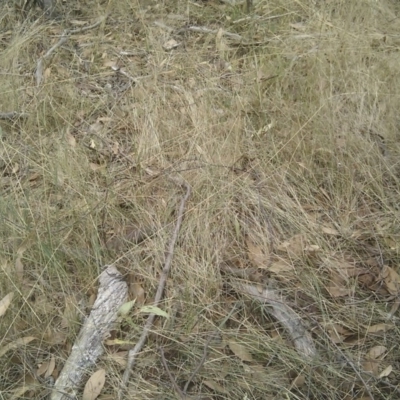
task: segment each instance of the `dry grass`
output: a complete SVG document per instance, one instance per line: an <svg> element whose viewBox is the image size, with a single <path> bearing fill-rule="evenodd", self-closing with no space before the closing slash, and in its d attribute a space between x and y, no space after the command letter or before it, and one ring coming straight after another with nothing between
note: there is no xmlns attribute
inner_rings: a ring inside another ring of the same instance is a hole
<svg viewBox="0 0 400 400"><path fill-rule="evenodd" d="M32 376L35 369L55 356L57 374L70 350L79 328L81 314L89 311L101 265L114 262L130 283L132 296L143 287L145 303L152 303L182 193L166 178L168 174L183 176L193 188L177 246L162 308L172 316L168 321L159 319L131 377L129 399L172 399L176 397L156 347L162 346L171 372L182 388L198 364L211 331L219 330L220 335L211 341L205 363L194 378L187 393L202 399L370 399L359 377L363 376L374 399L400 399L400 334L398 314L393 308L400 294L399 261L399 111L400 107L399 6L395 0L318 1L272 0L257 2L248 15L243 7L210 2L93 0L64 3L66 20L54 22L39 18L39 9L30 13L26 21L9 3L1 15L0 110L29 112L29 118L1 122L1 241L0 298L14 291L14 300L1 320L0 349L22 337L36 337L28 344L9 351L1 358L0 398L42 398L46 387ZM223 263L238 268L258 267L257 279L282 291L288 304L300 315L312 334L320 356L313 363L305 362L296 351L281 325L245 296L232 290L220 267ZM34 74L36 62L58 39L61 32L78 20L91 22L108 12L109 16L101 27L71 36L47 63L44 82L36 88ZM98 362L108 374L101 398L114 398L124 368L111 357L129 345L106 345L107 354ZM139 337L144 318L136 310L111 338L134 342ZM145 241L134 245L130 236L138 227L148 232ZM231 340L244 347L254 361L243 361L245 354L233 354ZM208 27L218 33L201 33L181 29L191 25ZM367 365L368 352L384 345L383 354ZM221 29L243 36L244 44L217 31ZM171 51L162 46L172 38L180 45ZM124 69L135 81L111 68L112 64ZM393 370L388 376L378 376L390 365Z"/></svg>

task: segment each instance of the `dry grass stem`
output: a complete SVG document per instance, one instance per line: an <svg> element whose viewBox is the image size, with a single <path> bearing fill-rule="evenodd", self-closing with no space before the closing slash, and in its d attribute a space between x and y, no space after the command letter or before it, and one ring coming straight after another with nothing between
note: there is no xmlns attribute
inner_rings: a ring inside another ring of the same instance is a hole
<svg viewBox="0 0 400 400"><path fill-rule="evenodd" d="M82 382L74 390L79 398L97 381L95 397L169 400L182 395L190 399L227 399L391 400L399 399L400 197L400 68L399 55L400 5L398 0L276 0L260 1L50 0L25 2L29 9L10 0L3 1L0 19L0 190L0 392L4 398L46 398L49 382L57 380L96 298L101 265L114 265L127 282L130 311L100 343L104 351L91 368L84 368ZM168 370L157 349L164 348ZM184 223L176 216L183 206ZM182 393L172 387L170 373ZM239 300L242 307L229 312ZM209 333L218 331L208 343Z"/></svg>

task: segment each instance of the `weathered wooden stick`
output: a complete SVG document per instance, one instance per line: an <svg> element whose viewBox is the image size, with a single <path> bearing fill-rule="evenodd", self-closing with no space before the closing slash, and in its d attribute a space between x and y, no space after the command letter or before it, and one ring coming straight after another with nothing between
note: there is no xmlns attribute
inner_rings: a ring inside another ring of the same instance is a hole
<svg viewBox="0 0 400 400"><path fill-rule="evenodd" d="M109 264L99 277L100 284L97 297L90 314L86 320L74 344L70 355L66 362L60 375L56 381L51 394L50 400L69 400L77 398L77 391L84 376L95 365L97 360L104 353L103 341L114 327L118 317L118 311L121 306L127 299L128 289L127 284L115 266Z"/></svg>
<svg viewBox="0 0 400 400"><path fill-rule="evenodd" d="M298 352L300 354L306 359L311 360L317 356L317 351L310 333L306 329L303 324L301 319L297 313L284 303L284 299L273 289L264 288L260 292L255 285L238 283L233 285L238 288L238 289L245 292L261 303L267 306L266 311L273 315L282 325L286 329Z"/></svg>

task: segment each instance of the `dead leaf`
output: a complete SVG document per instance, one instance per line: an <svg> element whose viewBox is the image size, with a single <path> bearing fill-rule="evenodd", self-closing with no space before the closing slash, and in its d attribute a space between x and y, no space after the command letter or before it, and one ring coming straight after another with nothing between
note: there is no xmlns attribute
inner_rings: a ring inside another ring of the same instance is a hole
<svg viewBox="0 0 400 400"><path fill-rule="evenodd" d="M340 325L335 323L333 324L329 324L326 328L332 341L332 342L336 344L341 343L348 337L352 334L352 332Z"/></svg>
<svg viewBox="0 0 400 400"><path fill-rule="evenodd" d="M144 305L145 301L145 292L142 286L138 282L134 282L129 285L130 296L131 295L133 299L136 299L136 303L140 306L140 305Z"/></svg>
<svg viewBox="0 0 400 400"><path fill-rule="evenodd" d="M393 317L399 308L400 304L400 300L396 300L393 304L387 318L390 319Z"/></svg>
<svg viewBox="0 0 400 400"><path fill-rule="evenodd" d="M227 395L229 395L229 392L222 386L216 382L211 380L210 380L203 381L204 386L205 385L216 392Z"/></svg>
<svg viewBox="0 0 400 400"><path fill-rule="evenodd" d="M69 23L76 26L80 26L87 25L87 21L77 20L70 20Z"/></svg>
<svg viewBox="0 0 400 400"><path fill-rule="evenodd" d="M48 362L43 362L45 363L40 364L36 371L36 374L39 376L43 375L47 370L48 366Z"/></svg>
<svg viewBox="0 0 400 400"><path fill-rule="evenodd" d="M102 122L98 121L96 121L96 122L90 125L89 128L89 132L92 133L98 134L99 132L100 134L104 127L104 125ZM94 148L96 147L92 139L90 146L90 148Z"/></svg>
<svg viewBox="0 0 400 400"><path fill-rule="evenodd" d="M112 151L114 155L118 155L120 151L120 147L118 142L115 141L112 146Z"/></svg>
<svg viewBox="0 0 400 400"><path fill-rule="evenodd" d="M48 364L48 367L46 372L44 376L46 378L50 377L52 375L55 368L55 358L56 357L52 356Z"/></svg>
<svg viewBox="0 0 400 400"><path fill-rule="evenodd" d="M120 351L120 352L108 354L108 358L114 361L118 364L123 368L125 368L127 364L128 351Z"/></svg>
<svg viewBox="0 0 400 400"><path fill-rule="evenodd" d="M76 146L76 140L74 136L69 132L66 133L66 138L69 145L73 148L77 147Z"/></svg>
<svg viewBox="0 0 400 400"><path fill-rule="evenodd" d="M1 348L0 349L0 358L10 350L14 350L18 348L26 345L37 338L30 336L29 336L27 337L20 338L14 341L9 343L5 346Z"/></svg>
<svg viewBox="0 0 400 400"><path fill-rule="evenodd" d="M379 361L380 360L376 360L366 359L366 360L362 362L362 367L365 372L368 372L376 376L378 375Z"/></svg>
<svg viewBox="0 0 400 400"><path fill-rule="evenodd" d="M291 386L296 388L300 388L301 387L305 384L305 380L306 380L305 376L300 374L301 375L296 376L294 380L292 381Z"/></svg>
<svg viewBox="0 0 400 400"><path fill-rule="evenodd" d="M304 249L304 251L312 253L316 253L317 252L321 249L320 246L313 244L309 245L307 245Z"/></svg>
<svg viewBox="0 0 400 400"><path fill-rule="evenodd" d="M23 255L18 255L16 260L15 263L15 267L16 277L20 280L24 279L23 278L24 272L24 266L21 260L22 256Z"/></svg>
<svg viewBox="0 0 400 400"><path fill-rule="evenodd" d="M0 299L0 317L4 315L12 301L14 294L13 292L9 292L1 301Z"/></svg>
<svg viewBox="0 0 400 400"><path fill-rule="evenodd" d="M288 240L279 244L277 247L277 250L287 252L289 256L294 257L302 257L304 252L304 250L307 246L306 240L306 236L303 234L297 234L292 237Z"/></svg>
<svg viewBox="0 0 400 400"><path fill-rule="evenodd" d="M343 282L347 282L349 278L355 277L359 275L365 271L363 269L357 268L355 264L351 262L347 261L343 259L334 259L329 261L327 264L330 269L335 272L342 278Z"/></svg>
<svg viewBox="0 0 400 400"><path fill-rule="evenodd" d="M389 376L393 370L393 368L391 365L387 367L379 374L379 378L381 378Z"/></svg>
<svg viewBox="0 0 400 400"><path fill-rule="evenodd" d="M107 59L103 62L103 66L106 67L110 67L114 70L119 70L119 67L117 62L113 60L109 60Z"/></svg>
<svg viewBox="0 0 400 400"><path fill-rule="evenodd" d="M79 317L79 308L78 303L74 296L66 296L65 301L65 308L63 314L63 316L61 322L61 327L64 328L68 328L78 321Z"/></svg>
<svg viewBox="0 0 400 400"><path fill-rule="evenodd" d="M298 31L304 32L306 30L306 26L302 23L290 23L289 26Z"/></svg>
<svg viewBox="0 0 400 400"><path fill-rule="evenodd" d="M89 166L91 170L95 172L101 169L105 169L106 165L105 164L89 163Z"/></svg>
<svg viewBox="0 0 400 400"><path fill-rule="evenodd" d="M231 351L239 358L243 361L250 361L248 362L254 361L252 356L250 352L248 351L246 347L241 344L240 344L233 340L228 340L228 345Z"/></svg>
<svg viewBox="0 0 400 400"><path fill-rule="evenodd" d="M329 235L340 236L340 232L335 229L327 226L322 226L321 228L322 232Z"/></svg>
<svg viewBox="0 0 400 400"><path fill-rule="evenodd" d="M55 368L55 359L53 355L50 360L45 362L40 365L36 372L37 375L39 376L44 375L45 378L48 378L53 372Z"/></svg>
<svg viewBox="0 0 400 400"><path fill-rule="evenodd" d="M88 380L86 383L82 397L82 400L95 400L99 395L105 383L105 369L101 369L92 374L92 375Z"/></svg>
<svg viewBox="0 0 400 400"><path fill-rule="evenodd" d="M264 366L263 365L255 364L248 364L244 365L244 371L247 376L254 382L265 384L265 382L268 382L269 376ZM248 382L250 380L246 379L245 378L244 382ZM227 374L229 373L228 371Z"/></svg>
<svg viewBox="0 0 400 400"><path fill-rule="evenodd" d="M45 338L48 343L52 345L63 345L66 343L67 337L67 333L60 330L56 330L52 331L50 329L46 330Z"/></svg>
<svg viewBox="0 0 400 400"><path fill-rule="evenodd" d="M34 398L34 391L39 389L39 387L35 378L31 373L27 372L26 372L22 380L23 381L23 385L21 387L17 387L16 389L12 391L12 395L7 399L11 400L15 400L23 398ZM30 394L26 394L29 390Z"/></svg>
<svg viewBox="0 0 400 400"><path fill-rule="evenodd" d="M164 50L170 51L170 50L174 49L180 45L181 44L176 41L177 40L171 39L165 42L164 42L163 46Z"/></svg>
<svg viewBox="0 0 400 400"><path fill-rule="evenodd" d="M274 262L268 267L268 271L272 272L277 274L283 272L293 271L294 269L293 265L292 265L289 263L282 260L279 261L275 262Z"/></svg>
<svg viewBox="0 0 400 400"><path fill-rule="evenodd" d="M394 295L398 295L400 292L400 277L398 273L392 268L385 265L382 268L381 273L381 277L384 281L386 285L386 287L390 294Z"/></svg>
<svg viewBox="0 0 400 400"><path fill-rule="evenodd" d="M387 351L387 349L386 347L381 345L378 345L373 347L368 351L367 356L368 357L371 359L377 359L383 354Z"/></svg>
<svg viewBox="0 0 400 400"><path fill-rule="evenodd" d="M394 326L393 324L389 324L381 323L379 324L378 324L371 326L368 327L366 333L383 333L388 331L394 328Z"/></svg>
<svg viewBox="0 0 400 400"><path fill-rule="evenodd" d="M248 251L248 256L251 262L256 266L260 268L264 268L266 267L269 260L269 258L265 253L261 247L253 243L250 239L246 239L246 243Z"/></svg>
<svg viewBox="0 0 400 400"><path fill-rule="evenodd" d="M381 361L381 357L387 350L388 349L384 346L379 345L371 348L366 355L366 357L362 364L363 370L371 373L375 376L379 376L379 365Z"/></svg>
<svg viewBox="0 0 400 400"><path fill-rule="evenodd" d="M331 286L326 288L329 293L331 297L336 298L349 296L353 293L352 289L348 289L344 287L335 286Z"/></svg>
<svg viewBox="0 0 400 400"><path fill-rule="evenodd" d="M46 68L43 75L44 79L45 80L51 76L51 68L49 67L50 68Z"/></svg>

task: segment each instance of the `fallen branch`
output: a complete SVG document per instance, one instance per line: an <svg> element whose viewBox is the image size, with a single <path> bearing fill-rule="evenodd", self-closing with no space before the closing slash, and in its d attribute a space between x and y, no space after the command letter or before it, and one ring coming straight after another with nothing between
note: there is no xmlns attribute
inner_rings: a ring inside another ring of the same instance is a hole
<svg viewBox="0 0 400 400"><path fill-rule="evenodd" d="M98 21L91 25L84 27L76 29L69 30L65 30L62 34L58 42L55 44L38 60L35 74L36 78L36 83L38 87L42 81L43 75L44 63L46 59L48 59L54 51L66 42L72 34L80 33L94 28L100 25L107 17L101 17Z"/></svg>
<svg viewBox="0 0 400 400"><path fill-rule="evenodd" d="M270 306L265 308L265 311L273 315L286 329L298 352L307 359L311 360L316 357L317 353L315 346L310 333L305 329L299 316L289 307L284 303L284 299L274 290L265 288L260 292L257 286L248 284L238 283L233 285L241 291L244 291L258 301L265 305Z"/></svg>
<svg viewBox="0 0 400 400"><path fill-rule="evenodd" d="M186 203L191 193L191 187L185 182L181 184L186 188L186 192L183 198L182 198L178 213L176 225L166 253L166 260L161 274L157 291L155 297L153 305L157 307L162 297L166 282L171 266L175 246L183 218L183 215ZM153 324L156 315L152 313L148 317L143 329L143 331L137 343L133 349L129 350L127 364L123 377L119 395L120 399L123 392L127 385L137 356L143 347L147 339L150 330Z"/></svg>
<svg viewBox="0 0 400 400"><path fill-rule="evenodd" d="M56 381L51 394L50 400L69 400L72 398L77 398L77 391L84 375L95 365L97 360L104 353L103 342L113 328L118 318L118 311L121 306L127 299L128 289L126 282L122 280L122 276L118 271L115 266L109 265L101 274L99 278L100 284L97 297L90 314L86 320L74 344L70 355L66 362L60 375Z"/></svg>

